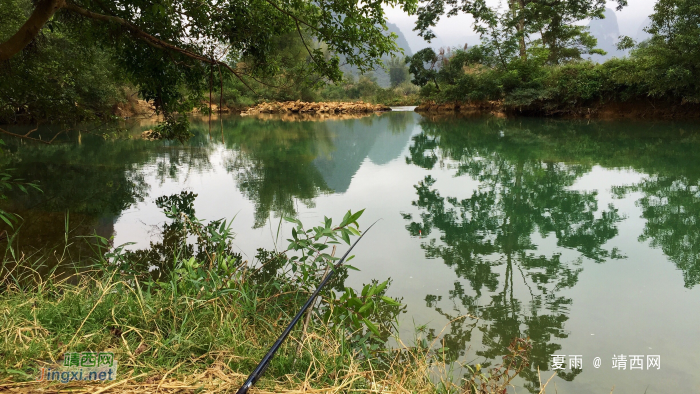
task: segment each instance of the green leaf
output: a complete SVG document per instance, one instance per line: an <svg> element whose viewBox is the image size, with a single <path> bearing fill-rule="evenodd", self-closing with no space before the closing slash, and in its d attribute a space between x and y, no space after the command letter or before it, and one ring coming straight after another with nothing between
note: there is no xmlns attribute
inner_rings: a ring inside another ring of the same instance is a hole
<svg viewBox="0 0 700 394"><path fill-rule="evenodd" d="M381 296L381 300L382 300L386 303L393 306L401 306L401 303L400 303L393 299L389 297L385 296Z"/></svg>
<svg viewBox="0 0 700 394"><path fill-rule="evenodd" d="M5 215L1 214L0 215L0 219L2 219L9 227L14 229L13 225L12 224Z"/></svg>
<svg viewBox="0 0 700 394"><path fill-rule="evenodd" d="M382 292L387 286L388 284L388 280L378 285L376 289L378 290L372 294L378 294Z"/></svg>
<svg viewBox="0 0 700 394"><path fill-rule="evenodd" d="M362 290L361 295L364 297L368 295L368 292L370 288L370 287L369 283L368 285L365 285Z"/></svg>
<svg viewBox="0 0 700 394"><path fill-rule="evenodd" d="M302 226L301 222L297 219L289 217L284 217L284 220L289 222L294 223L301 227Z"/></svg>
<svg viewBox="0 0 700 394"><path fill-rule="evenodd" d="M364 318L362 320L368 328L373 333L377 336L380 336L380 333L376 326L368 320Z"/></svg>
<svg viewBox="0 0 700 394"><path fill-rule="evenodd" d="M349 298L347 302L348 307L356 308L364 306L363 305L363 304L360 300L360 299L356 297L351 297L353 298Z"/></svg>
<svg viewBox="0 0 700 394"><path fill-rule="evenodd" d="M358 311L359 314L363 314L366 311L370 309L374 306L374 302L370 301L361 307Z"/></svg>
<svg viewBox="0 0 700 394"><path fill-rule="evenodd" d="M366 209L362 209L354 214L350 217L349 223L356 223L357 219L362 215L365 210Z"/></svg>
<svg viewBox="0 0 700 394"><path fill-rule="evenodd" d="M350 243L350 239L348 230L342 229L341 234L342 239L349 245Z"/></svg>

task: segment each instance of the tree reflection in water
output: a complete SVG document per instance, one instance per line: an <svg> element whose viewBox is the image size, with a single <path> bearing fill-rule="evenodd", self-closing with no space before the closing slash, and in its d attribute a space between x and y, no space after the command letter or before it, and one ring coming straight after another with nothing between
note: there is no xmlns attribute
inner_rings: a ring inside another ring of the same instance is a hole
<svg viewBox="0 0 700 394"><path fill-rule="evenodd" d="M416 185L417 198L413 203L419 210L419 218L405 215L409 223L406 227L411 235L439 233L439 241L433 237L420 245L428 258L439 258L472 287L468 292L458 280L448 298L459 306L458 313L476 316L481 320L466 326L455 324L444 338L451 362L465 355L474 327L482 333L482 346L475 354L493 362L499 360L514 337L529 337L533 345L530 369L522 372L529 390L535 392L539 390L538 370L549 370L550 356L562 348L557 340L568 336L565 326L573 299L561 295L562 290L576 285L585 258L599 263L622 257L617 249L605 249L604 244L618 234L617 224L623 219L614 206L599 209L596 192L571 189L575 181L591 169L589 165L567 164L543 159L520 141L493 137L504 130L483 123L485 129L458 133L441 123L424 122L424 132L414 137L407 162L429 169L440 163L456 170L456 176L467 176L478 181L478 187L465 198L443 197L435 186L437 180L429 175ZM558 247L578 252L579 258L565 259L560 252L544 254L533 239L536 234L543 238L554 236ZM425 302L450 320L457 317L439 307L440 296L428 295ZM570 380L582 371L578 370L558 376ZM524 283L526 292L515 291L515 281Z"/></svg>

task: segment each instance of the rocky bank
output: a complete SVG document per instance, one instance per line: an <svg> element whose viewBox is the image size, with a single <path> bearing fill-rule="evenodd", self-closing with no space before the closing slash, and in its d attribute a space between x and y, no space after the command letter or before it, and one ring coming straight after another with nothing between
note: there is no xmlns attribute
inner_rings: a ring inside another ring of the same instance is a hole
<svg viewBox="0 0 700 394"><path fill-rule="evenodd" d="M378 112L391 111L390 107L384 105L378 104L365 103L361 101L355 102L311 102L289 101L285 102L261 103L246 110L240 113L244 116L262 114L284 114L288 113L311 114L354 114Z"/></svg>

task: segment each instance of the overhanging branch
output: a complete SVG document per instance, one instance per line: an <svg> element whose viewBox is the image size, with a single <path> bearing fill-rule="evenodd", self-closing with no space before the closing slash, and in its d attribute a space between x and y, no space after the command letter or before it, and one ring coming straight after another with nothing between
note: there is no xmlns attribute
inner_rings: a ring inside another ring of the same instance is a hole
<svg viewBox="0 0 700 394"><path fill-rule="evenodd" d="M5 42L0 43L0 62L6 61L24 49L30 42L34 40L48 20L53 16L56 11L64 6L65 0L40 0L37 4L27 21L22 25L18 31Z"/></svg>
<svg viewBox="0 0 700 394"><path fill-rule="evenodd" d="M231 67L226 63L197 53L180 47L164 40L158 38L142 30L135 25L119 17L101 14L90 11L71 3L66 3L65 8L71 11L88 18L101 21L115 23L125 27L138 38L155 48L173 51L193 59L209 64L222 66L231 72L237 78L249 89L254 92L256 91L250 87L242 77L242 75Z"/></svg>

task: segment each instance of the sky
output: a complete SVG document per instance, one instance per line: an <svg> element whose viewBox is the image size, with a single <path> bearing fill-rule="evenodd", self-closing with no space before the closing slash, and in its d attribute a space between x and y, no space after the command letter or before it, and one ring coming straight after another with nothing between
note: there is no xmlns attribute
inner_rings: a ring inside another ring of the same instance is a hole
<svg viewBox="0 0 700 394"><path fill-rule="evenodd" d="M408 15L398 8L385 7L385 12L389 22L396 24L405 35L413 53L428 46L437 47L447 46L454 47L461 47L466 43L472 45L480 42L472 27L473 18L462 14L449 18L442 18L438 25L433 29L437 37L430 44L426 42L414 32L416 17ZM621 35L627 35L634 38L642 25L653 11L655 0L628 0L629 5L621 11L615 11L617 17ZM608 7L614 10L617 3L608 2Z"/></svg>

